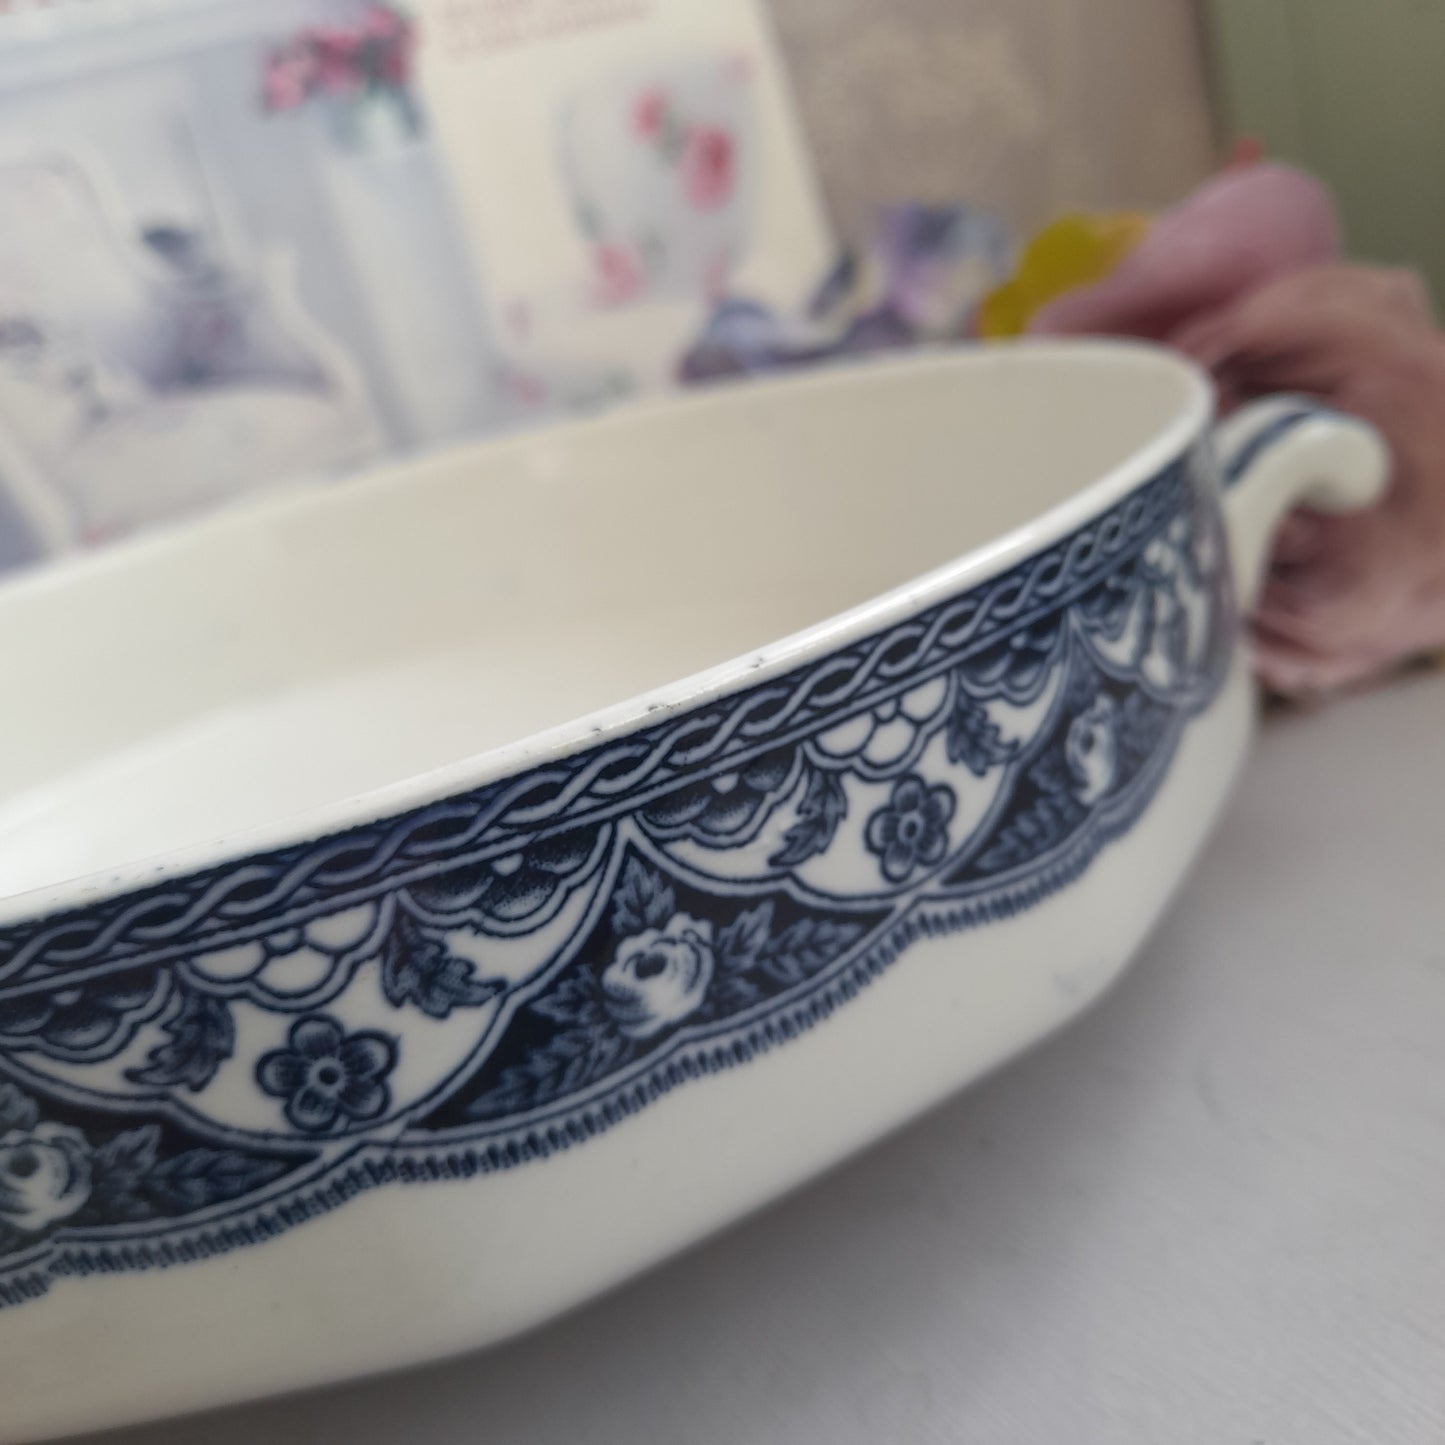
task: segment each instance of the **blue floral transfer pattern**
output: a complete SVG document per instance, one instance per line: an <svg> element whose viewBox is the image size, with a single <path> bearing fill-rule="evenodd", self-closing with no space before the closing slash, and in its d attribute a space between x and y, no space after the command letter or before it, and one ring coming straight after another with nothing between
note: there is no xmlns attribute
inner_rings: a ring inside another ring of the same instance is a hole
<svg viewBox="0 0 1445 1445"><path fill-rule="evenodd" d="M883 875L891 884L902 884L921 868L936 866L948 851L950 825L955 809L955 793L946 783L930 787L919 776L910 773L895 784L889 802L870 817L865 834L866 846L878 857Z"/></svg>
<svg viewBox="0 0 1445 1445"><path fill-rule="evenodd" d="M385 1081L396 1061L396 1041L374 1030L347 1035L334 1019L324 1016L309 1016L292 1025L286 1047L266 1053L257 1064L256 1079L265 1094L285 1100L284 1113L287 1121L302 1134L324 1134L340 1125L353 1126L371 1122L386 1113L390 1097Z"/></svg>
<svg viewBox="0 0 1445 1445"><path fill-rule="evenodd" d="M1190 456L1075 533L1004 575L786 674L554 763L403 815L0 931L0 1304L19 1304L66 1276L175 1265L264 1241L379 1185L482 1175L584 1144L667 1090L781 1045L845 1005L883 968L906 967L909 940L989 925L1068 885L1145 811L1190 721L1214 701L1238 633L1217 500L1207 461Z"/></svg>

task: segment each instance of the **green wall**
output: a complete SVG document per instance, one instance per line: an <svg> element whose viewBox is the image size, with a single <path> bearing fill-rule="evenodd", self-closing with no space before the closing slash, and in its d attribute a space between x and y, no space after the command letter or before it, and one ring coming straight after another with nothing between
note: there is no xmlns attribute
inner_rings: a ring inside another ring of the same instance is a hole
<svg viewBox="0 0 1445 1445"><path fill-rule="evenodd" d="M1445 302L1445 0L1203 0L1222 113L1230 133L1260 135L1274 156L1308 165L1332 183L1341 199L1351 249L1359 258L1418 266L1430 277L1438 301Z"/></svg>

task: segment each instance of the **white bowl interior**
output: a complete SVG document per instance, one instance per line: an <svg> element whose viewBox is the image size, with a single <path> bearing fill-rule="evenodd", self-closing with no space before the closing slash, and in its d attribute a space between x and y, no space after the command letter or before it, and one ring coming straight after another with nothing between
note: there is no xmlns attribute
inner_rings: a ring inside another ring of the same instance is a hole
<svg viewBox="0 0 1445 1445"><path fill-rule="evenodd" d="M1096 347L988 352L840 370L787 382L737 387L654 408L438 456L321 494L259 506L0 588L0 665L8 696L0 725L0 895L35 888L256 828L518 741L746 654L889 593L1044 515L1189 422L1200 400L1194 373L1142 348Z"/></svg>

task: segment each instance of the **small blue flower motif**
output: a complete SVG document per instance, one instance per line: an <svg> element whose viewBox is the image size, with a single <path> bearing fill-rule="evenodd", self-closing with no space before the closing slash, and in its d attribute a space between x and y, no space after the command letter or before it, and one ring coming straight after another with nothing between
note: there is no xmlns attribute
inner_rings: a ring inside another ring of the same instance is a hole
<svg viewBox="0 0 1445 1445"><path fill-rule="evenodd" d="M370 1122L384 1114L390 1103L390 1092L384 1081L396 1064L396 1041L381 1032L365 1031L347 1035L337 1021L325 1015L312 1015L295 1022L288 1035L289 1047L266 1053L257 1063L256 1078L265 1094L285 1100L284 1115L302 1133L321 1134L340 1126Z"/></svg>
<svg viewBox="0 0 1445 1445"><path fill-rule="evenodd" d="M948 828L955 810L955 794L949 786L941 784L930 788L917 774L909 774L895 783L889 803L872 814L867 824L865 839L868 849L878 857L883 874L892 883L903 883L920 867L932 867L942 860L948 848Z"/></svg>

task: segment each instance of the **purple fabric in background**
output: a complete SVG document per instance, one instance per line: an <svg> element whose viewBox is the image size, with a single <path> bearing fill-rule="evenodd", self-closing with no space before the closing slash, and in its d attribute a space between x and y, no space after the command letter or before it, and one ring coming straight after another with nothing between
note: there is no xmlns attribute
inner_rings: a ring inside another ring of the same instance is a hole
<svg viewBox="0 0 1445 1445"><path fill-rule="evenodd" d="M1010 274L1015 252L1007 230L998 219L965 205L941 207L902 205L880 209L873 233L861 249L845 252L797 314L780 314L746 298L730 297L718 303L700 336L679 363L678 378L685 384L792 369L838 359L968 338L979 301Z"/></svg>

